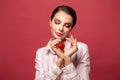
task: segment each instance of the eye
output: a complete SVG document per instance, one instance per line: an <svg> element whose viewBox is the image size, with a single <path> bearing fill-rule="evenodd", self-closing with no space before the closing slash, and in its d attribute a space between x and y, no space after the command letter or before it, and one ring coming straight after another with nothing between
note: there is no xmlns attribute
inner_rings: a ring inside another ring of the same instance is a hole
<svg viewBox="0 0 120 80"><path fill-rule="evenodd" d="M70 23L66 23L64 26L67 28L71 28L71 24Z"/></svg>
<svg viewBox="0 0 120 80"><path fill-rule="evenodd" d="M54 20L55 25L56 24L60 24L60 21L58 20Z"/></svg>

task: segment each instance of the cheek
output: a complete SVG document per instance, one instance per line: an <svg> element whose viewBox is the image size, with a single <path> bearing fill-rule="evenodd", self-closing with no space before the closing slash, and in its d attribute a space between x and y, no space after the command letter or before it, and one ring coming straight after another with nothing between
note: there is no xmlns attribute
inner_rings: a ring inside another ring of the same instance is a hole
<svg viewBox="0 0 120 80"><path fill-rule="evenodd" d="M53 26L52 24L51 30L55 30L54 24Z"/></svg>
<svg viewBox="0 0 120 80"><path fill-rule="evenodd" d="M53 24L51 29L55 31L57 31L59 27L59 25Z"/></svg>
<svg viewBox="0 0 120 80"><path fill-rule="evenodd" d="M50 23L50 28L53 29L54 27L54 25L52 21Z"/></svg>
<svg viewBox="0 0 120 80"><path fill-rule="evenodd" d="M56 29L55 25L51 25L51 31L54 32L56 31Z"/></svg>
<svg viewBox="0 0 120 80"><path fill-rule="evenodd" d="M65 29L65 33L68 34L70 33L71 29L67 29L69 28Z"/></svg>

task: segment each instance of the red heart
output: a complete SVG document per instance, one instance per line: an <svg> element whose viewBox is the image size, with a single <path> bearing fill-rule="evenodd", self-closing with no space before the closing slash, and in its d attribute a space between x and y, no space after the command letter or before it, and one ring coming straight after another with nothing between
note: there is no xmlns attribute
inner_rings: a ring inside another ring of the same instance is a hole
<svg viewBox="0 0 120 80"><path fill-rule="evenodd" d="M63 52L64 50L65 44L63 43L59 43L58 46Z"/></svg>

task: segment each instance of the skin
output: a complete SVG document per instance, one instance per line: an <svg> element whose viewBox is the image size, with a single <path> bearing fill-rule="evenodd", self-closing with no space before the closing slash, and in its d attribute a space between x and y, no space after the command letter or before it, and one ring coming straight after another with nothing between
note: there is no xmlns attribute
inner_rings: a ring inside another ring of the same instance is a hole
<svg viewBox="0 0 120 80"><path fill-rule="evenodd" d="M73 20L71 16L63 11L60 11L56 13L52 20L50 20L50 25L52 37L52 41L51 41L50 45L52 49L56 54L58 56L58 60L57 60L56 64L58 67L62 67L61 66L63 63L66 67L68 65L72 62L71 60L71 56L76 52L78 48L77 47L77 41L73 36L69 37L68 36L71 30L72 30L72 26ZM61 51L57 46L60 42L65 42L66 40L70 41L71 44L69 48L68 47L65 51Z"/></svg>

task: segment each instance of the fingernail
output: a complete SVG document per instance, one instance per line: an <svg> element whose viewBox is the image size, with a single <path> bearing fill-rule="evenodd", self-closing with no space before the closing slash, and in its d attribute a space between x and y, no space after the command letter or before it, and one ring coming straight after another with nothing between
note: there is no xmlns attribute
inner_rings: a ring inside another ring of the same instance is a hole
<svg viewBox="0 0 120 80"><path fill-rule="evenodd" d="M61 39L58 40L61 41Z"/></svg>

